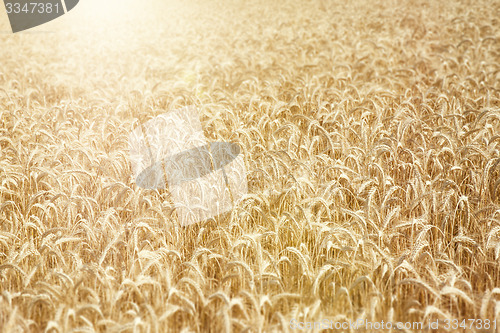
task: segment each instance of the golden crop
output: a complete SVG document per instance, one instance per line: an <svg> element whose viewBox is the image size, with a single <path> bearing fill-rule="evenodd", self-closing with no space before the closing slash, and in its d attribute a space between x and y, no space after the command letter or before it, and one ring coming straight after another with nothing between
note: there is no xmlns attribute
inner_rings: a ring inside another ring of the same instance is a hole
<svg viewBox="0 0 500 333"><path fill-rule="evenodd" d="M329 320L416 321L477 318L500 322L500 13L499 1L364 0L344 1L123 1L119 7L108 6L99 13L92 13L92 0L84 1L69 14L29 33L9 34L6 14L0 13L0 281L0 331L99 332L253 332L290 331L290 320ZM245 155L249 192L231 213L188 227L178 227L168 190L140 190L132 177L128 155L128 133L138 125L158 115L188 105L198 106L207 139L240 143Z"/></svg>

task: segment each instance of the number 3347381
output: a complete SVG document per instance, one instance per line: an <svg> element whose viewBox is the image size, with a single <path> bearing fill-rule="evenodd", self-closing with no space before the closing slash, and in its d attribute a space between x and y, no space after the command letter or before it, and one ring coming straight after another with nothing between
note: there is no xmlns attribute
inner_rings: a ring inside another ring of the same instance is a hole
<svg viewBox="0 0 500 333"><path fill-rule="evenodd" d="M38 3L34 2L32 3L27 3L23 4L19 3L7 3L5 4L8 14L14 13L15 14L25 13L26 14L46 14L59 13L59 3L54 4L50 3Z"/></svg>

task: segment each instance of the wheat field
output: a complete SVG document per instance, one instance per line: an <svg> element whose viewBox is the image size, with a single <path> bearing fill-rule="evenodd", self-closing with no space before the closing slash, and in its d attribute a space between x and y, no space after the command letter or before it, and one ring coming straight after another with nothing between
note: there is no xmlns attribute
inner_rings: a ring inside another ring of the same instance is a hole
<svg viewBox="0 0 500 333"><path fill-rule="evenodd" d="M0 13L0 332L294 332L291 321L348 320L419 322L472 319L490 320L491 325L460 332L500 332L491 322L500 322L500 3L496 1L367 0L331 1L114 1L83 0L70 14L27 32L11 34L5 10ZM239 143L244 153L249 191L230 213L187 227L178 226L168 190L143 190L135 184L128 155L128 135L134 128L158 115L187 106L198 108L207 139ZM376 329L348 329L335 332L370 332ZM413 328L393 331L422 332Z"/></svg>

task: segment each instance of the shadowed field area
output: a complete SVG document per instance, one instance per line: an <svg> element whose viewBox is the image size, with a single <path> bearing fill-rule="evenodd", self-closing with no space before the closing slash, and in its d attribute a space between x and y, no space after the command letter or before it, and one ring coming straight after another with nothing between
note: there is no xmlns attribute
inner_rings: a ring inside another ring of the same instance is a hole
<svg viewBox="0 0 500 333"><path fill-rule="evenodd" d="M0 10L0 331L195 332L265 332L292 331L290 321L353 320L417 322L452 319L482 319L483 332L500 332L500 51L500 2L491 1L273 1L108 1L83 0L70 14L24 33L11 34L5 10ZM178 226L168 190L141 190L134 182L128 156L128 134L140 124L166 112L190 105L199 108L205 136L215 142L237 142L244 152L249 192L229 214L187 227ZM467 332L481 332L479 325L467 323Z"/></svg>

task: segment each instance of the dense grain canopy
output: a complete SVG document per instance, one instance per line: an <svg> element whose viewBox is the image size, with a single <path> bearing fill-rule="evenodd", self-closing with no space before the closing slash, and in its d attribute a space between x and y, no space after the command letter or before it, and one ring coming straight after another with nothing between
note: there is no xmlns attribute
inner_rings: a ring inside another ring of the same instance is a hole
<svg viewBox="0 0 500 333"><path fill-rule="evenodd" d="M500 325L500 3L496 1L365 0L255 1L109 1L85 0L60 18L28 31L12 35L5 11L0 11L0 331L101 331L175 332L286 331L296 322L363 320L391 322L423 322L440 319L479 319ZM171 191L164 189L141 189L135 182L128 154L128 135L133 129L158 115L190 105L198 106L204 135L209 142L237 142L244 152L249 193L239 200L231 212L188 227L179 227Z"/></svg>

